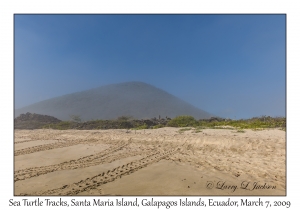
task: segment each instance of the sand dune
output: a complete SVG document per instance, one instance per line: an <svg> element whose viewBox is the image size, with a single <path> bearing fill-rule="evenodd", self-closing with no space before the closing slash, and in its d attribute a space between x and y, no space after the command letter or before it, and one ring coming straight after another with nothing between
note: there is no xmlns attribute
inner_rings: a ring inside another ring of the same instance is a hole
<svg viewBox="0 0 300 210"><path fill-rule="evenodd" d="M285 131L273 129L258 131L247 130L243 133L228 129L205 129L200 132L194 129L183 131L177 128L153 129L132 131L122 130L91 130L87 131L71 130L15 130L15 171L14 175L15 183L15 195L157 195L286 195L285 158Z"/></svg>

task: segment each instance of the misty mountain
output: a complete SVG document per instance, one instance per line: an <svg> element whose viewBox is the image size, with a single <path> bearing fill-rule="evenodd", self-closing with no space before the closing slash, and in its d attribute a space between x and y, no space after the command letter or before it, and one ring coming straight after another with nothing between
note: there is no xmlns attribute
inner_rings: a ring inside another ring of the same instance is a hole
<svg viewBox="0 0 300 210"><path fill-rule="evenodd" d="M143 119L157 117L157 119L159 115L163 118L168 117L172 118L181 115L189 115L194 117L197 119L204 119L212 117L213 115L206 112L160 89L148 84L140 82L128 82L124 83L114 84L65 95L46 100L15 110L15 117L17 117L21 114L29 112L34 113L53 116L62 120L70 120L70 115L79 115L82 120L101 119L115 119L121 116L131 116L137 119Z"/></svg>

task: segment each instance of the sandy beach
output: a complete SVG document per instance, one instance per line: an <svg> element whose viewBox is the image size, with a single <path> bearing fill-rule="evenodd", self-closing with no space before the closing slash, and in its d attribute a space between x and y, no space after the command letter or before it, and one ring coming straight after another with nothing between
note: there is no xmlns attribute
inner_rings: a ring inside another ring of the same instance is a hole
<svg viewBox="0 0 300 210"><path fill-rule="evenodd" d="M157 195L286 195L286 132L278 129L269 129L256 131L245 129L243 133L233 129L204 129L200 131L193 128L182 130L178 128L165 127L157 129L135 130L116 129L106 130L54 130L50 129L28 130L15 130L14 155L14 195Z"/></svg>

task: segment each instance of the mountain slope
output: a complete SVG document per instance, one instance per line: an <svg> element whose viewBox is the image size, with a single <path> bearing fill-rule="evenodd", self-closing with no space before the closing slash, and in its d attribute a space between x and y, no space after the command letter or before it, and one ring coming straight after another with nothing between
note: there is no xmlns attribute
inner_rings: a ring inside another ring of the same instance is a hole
<svg viewBox="0 0 300 210"><path fill-rule="evenodd" d="M114 84L62 96L46 100L15 110L15 117L19 116L20 114L29 112L34 113L53 116L62 120L69 120L71 115L79 115L82 120L101 119L115 119L121 116L131 116L138 119L152 118L160 116L163 117L170 117L172 118L179 115L190 115L198 119L210 118L212 115L202 110L197 108L186 102L164 91L146 83L138 82L127 82L125 83Z"/></svg>

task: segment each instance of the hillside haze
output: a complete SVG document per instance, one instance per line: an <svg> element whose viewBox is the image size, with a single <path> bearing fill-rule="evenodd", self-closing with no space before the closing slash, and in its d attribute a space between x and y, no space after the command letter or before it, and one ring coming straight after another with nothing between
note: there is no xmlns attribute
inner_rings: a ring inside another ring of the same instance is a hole
<svg viewBox="0 0 300 210"><path fill-rule="evenodd" d="M114 84L74 93L46 100L15 110L15 117L17 117L21 114L29 112L34 113L53 116L61 120L70 120L70 115L79 115L82 120L103 119L115 119L121 116L131 116L137 119L143 119L157 117L160 115L163 118L168 117L172 118L181 115L189 115L194 117L197 119L204 119L212 117L213 115L206 112L160 89L148 84L140 82L129 82L125 83Z"/></svg>

